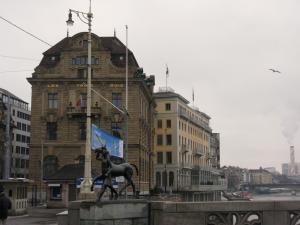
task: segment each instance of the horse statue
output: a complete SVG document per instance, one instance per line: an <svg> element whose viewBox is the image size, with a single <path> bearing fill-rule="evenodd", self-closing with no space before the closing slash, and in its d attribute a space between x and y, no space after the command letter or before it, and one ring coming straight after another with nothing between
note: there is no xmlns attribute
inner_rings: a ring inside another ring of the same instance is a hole
<svg viewBox="0 0 300 225"><path fill-rule="evenodd" d="M105 148L107 147L103 147L94 151L97 153L96 158L98 160L104 161L108 164L107 165L106 171L102 174L94 179L92 185L91 190L93 190L94 183L98 180L103 180L103 187L100 192L97 200L100 201L107 187L110 188L111 192L111 198L113 198L113 194L115 194L115 199L117 199L127 187L131 185L134 195L136 196L135 186L132 180L133 172L135 167L135 169L138 176L138 170L137 166L133 164L127 163L116 164L111 161L109 151ZM112 178L119 177L117 176L122 176L126 179L127 183L119 192L119 193L116 192L112 185Z"/></svg>

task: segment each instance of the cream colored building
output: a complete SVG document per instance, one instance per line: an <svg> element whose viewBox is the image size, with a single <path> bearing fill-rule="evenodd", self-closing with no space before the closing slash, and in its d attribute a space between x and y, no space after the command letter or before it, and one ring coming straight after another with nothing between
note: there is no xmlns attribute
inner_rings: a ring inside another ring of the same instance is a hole
<svg viewBox="0 0 300 225"><path fill-rule="evenodd" d="M154 149L156 158L155 162L155 185L166 192L177 192L182 194L185 200L194 201L203 201L220 200L220 192L225 189L225 186L220 178L219 170L213 167L212 162L215 157L210 150L210 142L212 134L212 130L209 125L210 117L195 107L190 107L188 100L176 93L170 88L161 89L153 95L156 103L156 115L154 121L155 134L154 139Z"/></svg>
<svg viewBox="0 0 300 225"><path fill-rule="evenodd" d="M264 169L260 168L261 169L255 169L249 170L249 172L251 180L251 184L272 184L273 182L273 178L272 174L268 171Z"/></svg>

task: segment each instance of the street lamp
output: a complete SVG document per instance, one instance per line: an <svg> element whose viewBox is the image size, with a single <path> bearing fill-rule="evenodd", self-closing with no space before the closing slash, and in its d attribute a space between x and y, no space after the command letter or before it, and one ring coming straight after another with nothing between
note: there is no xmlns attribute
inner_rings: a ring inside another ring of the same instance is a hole
<svg viewBox="0 0 300 225"><path fill-rule="evenodd" d="M89 11L90 12L86 13L71 9L69 9L68 19L66 22L68 26L71 26L75 23L72 19L72 13L75 13L82 22L88 25L88 61L87 66L88 70L87 83L87 124L86 122L87 129L85 151L84 177L82 184L81 183L80 193L84 194L88 194L92 192L91 191L90 188L92 183L91 170L91 24L93 15L91 12L91 0L90 1L89 7Z"/></svg>

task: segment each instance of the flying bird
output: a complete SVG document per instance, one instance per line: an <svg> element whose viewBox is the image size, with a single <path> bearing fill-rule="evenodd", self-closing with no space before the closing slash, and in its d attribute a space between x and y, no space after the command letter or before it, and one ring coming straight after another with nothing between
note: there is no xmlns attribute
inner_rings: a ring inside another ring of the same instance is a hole
<svg viewBox="0 0 300 225"><path fill-rule="evenodd" d="M280 71L273 69L268 69L275 73L282 73Z"/></svg>

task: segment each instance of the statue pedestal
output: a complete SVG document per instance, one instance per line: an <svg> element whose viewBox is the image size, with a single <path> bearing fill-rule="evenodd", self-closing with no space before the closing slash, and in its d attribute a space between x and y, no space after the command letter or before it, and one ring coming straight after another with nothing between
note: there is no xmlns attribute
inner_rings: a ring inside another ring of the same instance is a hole
<svg viewBox="0 0 300 225"><path fill-rule="evenodd" d="M90 201L84 200L86 201L80 201L70 202L69 206L68 215L68 224L77 225L118 225L149 225L149 203L145 200L124 200L104 201L100 202Z"/></svg>

